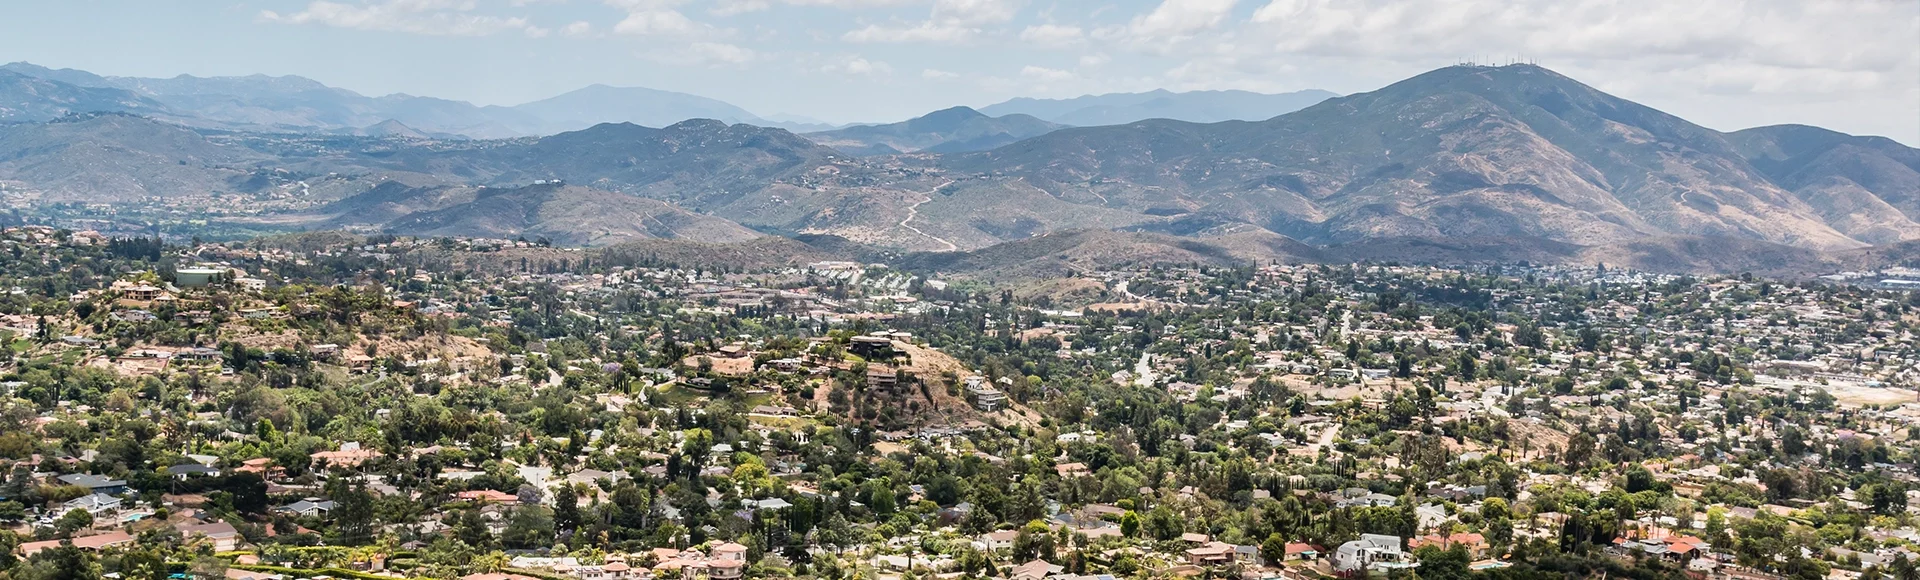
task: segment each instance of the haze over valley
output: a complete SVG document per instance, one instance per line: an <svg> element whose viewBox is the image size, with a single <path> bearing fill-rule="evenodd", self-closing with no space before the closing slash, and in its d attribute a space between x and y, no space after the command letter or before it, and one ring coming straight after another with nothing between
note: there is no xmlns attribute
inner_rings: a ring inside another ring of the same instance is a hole
<svg viewBox="0 0 1920 580"><path fill-rule="evenodd" d="M663 91L593 87L517 107L476 107L455 101L399 95L371 98L293 77L133 79L15 64L2 71L10 123L0 127L0 174L18 211L66 201L117 206L109 215L67 208L60 215L128 233L164 228L183 207L212 207L214 214L192 219L242 233L333 229L404 234L542 238L566 245L601 246L650 237L733 243L758 236L830 236L897 253L977 250L1057 233L1089 230L1150 233L1231 247L1262 238L1246 259L1312 259L1296 248L1404 243L1408 240L1474 242L1431 260L1496 260L1514 248L1551 243L1590 250L1558 252L1546 260L1601 260L1610 246L1704 240L1739 241L1695 247L1733 251L1750 243L1822 255L1920 239L1920 152L1893 141L1791 125L1716 132L1533 65L1446 67L1358 95L1151 92L1054 101L1021 99L977 110L958 106L899 123L791 130L719 101ZM1685 269L1734 258L1709 255L1659 265Z"/></svg>

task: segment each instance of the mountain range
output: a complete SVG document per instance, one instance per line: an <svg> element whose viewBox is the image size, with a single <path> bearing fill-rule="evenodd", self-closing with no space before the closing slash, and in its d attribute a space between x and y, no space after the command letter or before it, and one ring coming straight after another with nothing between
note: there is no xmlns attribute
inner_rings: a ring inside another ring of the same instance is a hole
<svg viewBox="0 0 1920 580"><path fill-rule="evenodd" d="M217 192L228 198L326 191L308 210L256 219L311 228L366 227L426 235L540 235L569 244L604 245L639 238L731 243L761 235L829 236L893 251L948 253L919 260L927 269L970 268L979 261L1017 264L1071 254L1123 261L1127 253L1223 259L1388 259L1578 261L1655 264L1680 269L1734 268L1898 245L1920 237L1920 151L1879 137L1858 137L1805 126L1765 127L1725 133L1607 94L1536 65L1446 67L1367 93L1334 98L1268 120L1203 123L1153 119L1112 126L1060 128L1040 119L955 108L903 123L808 134L719 120L685 121L658 128L614 122L540 138L469 140L435 138L405 122L362 136L266 134L207 130L138 110L0 127L0 179L39 189L46 200L166 199Z"/></svg>
<svg viewBox="0 0 1920 580"><path fill-rule="evenodd" d="M1178 93L1162 89L1149 92L1090 95L1067 99L1018 98L982 108L980 112L992 116L1023 114L1062 125L1083 126L1119 125L1149 119L1167 119L1199 123L1210 123L1233 120L1255 121L1268 119L1305 108L1340 95L1322 90L1309 90L1277 94L1266 94L1243 91L1198 91Z"/></svg>
<svg viewBox="0 0 1920 580"><path fill-rule="evenodd" d="M898 123L879 125L862 125L802 135L816 142L855 156L888 155L911 152L944 153L984 151L1066 127L1022 114L991 117L967 107L954 107Z"/></svg>
<svg viewBox="0 0 1920 580"><path fill-rule="evenodd" d="M1036 190L1056 199L1149 215L1181 216L1166 227L1190 230L1247 223L1316 244L1384 237L1539 237L1589 245L1659 235L1733 236L1822 249L1854 247L1920 235L1905 211L1866 216L1885 207L1857 208L1777 182L1755 164L1766 147L1757 143L1743 152L1736 142L1805 139L1793 131L1760 128L1745 135L1719 133L1642 105L1613 97L1538 66L1448 67L1371 92L1334 99L1266 121L1206 124L1148 121L1121 126L1062 130L988 152L958 156L944 163L956 172L993 175L982 188L991 191ZM1826 163L1807 166L1794 183L1828 179L1861 185L1848 191L1904 198L1904 193L1870 191L1868 184L1903 184L1916 171L1906 148L1865 138L1843 137L1809 147L1841 150L1860 164Z"/></svg>
<svg viewBox="0 0 1920 580"><path fill-rule="evenodd" d="M72 69L51 69L28 63L0 64L0 120L44 121L69 112L137 112L204 127L261 131L361 134L384 122L396 122L435 137L500 138L549 134L582 129L604 122L626 122L659 127L689 119L706 118L804 130L823 129L821 125L774 122L718 100L676 92L594 85L551 98L510 107L475 105L461 101L401 94L370 97L296 76L197 77L188 75L165 78L109 77Z"/></svg>
<svg viewBox="0 0 1920 580"><path fill-rule="evenodd" d="M399 126L420 137L489 139L547 135L583 129L602 123L629 123L659 128L690 119L709 119L820 134L848 128L790 115L759 116L726 102L689 94L643 88L593 85L550 98L514 106L478 106L462 101L402 94L371 97L297 76L250 76L149 78L104 76L76 69L54 69L24 62L0 65L0 122L45 121L73 112L131 112L200 127L248 131L388 136ZM1238 91L1158 92L1091 96L1063 101L1014 100L992 106L987 117L1007 117L1039 110L1052 126L1117 124L1158 117L1204 122L1232 119L1265 119L1333 96L1321 91L1268 95ZM1009 142L988 132L960 139L959 150L978 150ZM919 134L898 142L910 152L951 139ZM1020 139L1035 134L1033 120L1001 121L1016 128L1006 133ZM880 150L861 150L850 154L878 154Z"/></svg>

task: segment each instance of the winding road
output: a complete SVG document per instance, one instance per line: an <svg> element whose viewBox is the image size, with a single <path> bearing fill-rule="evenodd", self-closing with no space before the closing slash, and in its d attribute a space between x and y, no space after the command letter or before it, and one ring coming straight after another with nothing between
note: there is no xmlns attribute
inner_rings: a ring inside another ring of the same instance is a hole
<svg viewBox="0 0 1920 580"><path fill-rule="evenodd" d="M927 233L909 224L913 219L917 218L918 207L933 200L931 195L943 187L952 184L953 180L948 181L925 192L912 192L924 198L909 208L909 212L906 218L899 222L898 226L945 245L948 252L958 251L960 247L949 241Z"/></svg>

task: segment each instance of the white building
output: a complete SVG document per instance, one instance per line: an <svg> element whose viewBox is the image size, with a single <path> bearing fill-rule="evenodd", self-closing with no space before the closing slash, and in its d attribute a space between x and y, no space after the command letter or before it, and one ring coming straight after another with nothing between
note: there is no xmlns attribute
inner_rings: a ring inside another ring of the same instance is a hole
<svg viewBox="0 0 1920 580"><path fill-rule="evenodd" d="M1371 534L1362 534L1361 539L1347 542L1339 546L1333 556L1333 565L1335 572L1345 575L1359 574L1376 570L1382 571L1398 568L1408 568L1417 567L1418 563L1409 560L1406 553L1401 549L1402 541L1398 536Z"/></svg>

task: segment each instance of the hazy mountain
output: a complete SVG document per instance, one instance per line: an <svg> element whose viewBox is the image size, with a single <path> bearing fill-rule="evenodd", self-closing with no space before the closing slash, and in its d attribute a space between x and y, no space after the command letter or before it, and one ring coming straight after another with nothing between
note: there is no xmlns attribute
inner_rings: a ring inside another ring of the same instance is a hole
<svg viewBox="0 0 1920 580"><path fill-rule="evenodd" d="M350 130L392 120L428 133L490 138L554 134L608 122L629 122L659 128L689 119L704 118L770 124L737 107L715 100L686 94L640 88L619 88L596 85L543 100L512 107L481 107L462 101L401 94L371 97L297 76L197 77L186 74L170 78L106 77L71 69L51 69L28 63L12 63L0 67L6 72L88 88L123 90L160 104L190 121L209 126L276 131L327 131ZM131 107L66 107L81 112L142 110Z"/></svg>
<svg viewBox="0 0 1920 580"><path fill-rule="evenodd" d="M1122 232L1128 235L1059 247L1069 258L1022 257L1011 248L979 259L1055 269L1098 258L1104 247L1123 248L1143 240L1200 241L1167 255L1303 256L1311 243L1326 257L1583 260L1722 269L1920 238L1913 216L1920 202L1920 152L1885 139L1853 137L1808 127L1769 127L1724 134L1607 94L1536 66L1443 68L1372 92L1342 97L1266 121L1201 124L1167 120L1055 130L986 151L938 154L947 144L1012 133L1003 127L960 136L964 127L1006 121L961 108L899 124L834 132L929 154L856 158L788 131L712 120L687 121L656 129L633 124L606 124L537 139L470 141L400 137L415 124L396 118L385 138L212 133L127 115L101 115L54 123L0 126L0 176L63 197L107 200L238 190L297 178L354 180L328 189L337 197L366 191L312 219L338 225L385 225L415 215L408 231L538 231L583 244L637 234L579 209L626 200L576 192L544 197L527 193L482 203L478 185L514 190L541 179L654 200L765 232L829 236L900 251L968 251L1075 230ZM667 216L660 207L608 206L627 216ZM976 267L928 257L927 269ZM385 179L409 185L367 189Z"/></svg>
<svg viewBox="0 0 1920 580"><path fill-rule="evenodd" d="M125 114L91 114L65 118L53 122L0 126L0 179L24 182L47 193L51 198L108 201L135 199L150 196L167 196L235 191L234 183L248 175L253 165L268 160L269 156L247 149L217 144L188 128Z"/></svg>
<svg viewBox="0 0 1920 580"><path fill-rule="evenodd" d="M1809 126L1787 125L1741 130L1727 137L1752 165L1775 184L1790 191L1818 212L1822 219L1862 241L1875 244L1920 238L1920 228L1915 228L1915 218L1920 218L1920 151L1882 137L1858 137Z"/></svg>
<svg viewBox="0 0 1920 580"><path fill-rule="evenodd" d="M359 133L363 135L378 137L393 137L422 139L429 138L429 135L393 119L388 120L363 128Z"/></svg>
<svg viewBox="0 0 1920 580"><path fill-rule="evenodd" d="M513 182L550 178L639 193L647 197L705 205L735 200L775 185L784 178L795 177L832 156L834 151L783 130L705 120L691 120L656 129L632 124L602 124L588 129L551 136L520 146L493 148L486 166L501 172L490 181ZM431 163L462 161L475 157L461 152L427 157Z"/></svg>
<svg viewBox="0 0 1920 580"><path fill-rule="evenodd" d="M688 94L643 88L594 85L551 98L511 107L515 111L539 118L551 132L578 130L602 123L629 123L649 127L663 127L691 119L716 119L730 124L759 121L753 114L725 102Z"/></svg>
<svg viewBox="0 0 1920 580"><path fill-rule="evenodd" d="M166 105L126 90L112 88L81 86L61 81L30 76L11 70L0 70L0 122L30 122L51 120L72 113L103 112L129 112L154 115L170 113Z"/></svg>
<svg viewBox="0 0 1920 580"><path fill-rule="evenodd" d="M697 119L657 129L631 124L608 124L533 140L478 142L438 142L429 147L410 147L383 141L366 147L309 157L290 167L293 171L309 174L338 172L379 175L408 175L449 184L482 184L508 188L541 180L553 180L659 200L699 212L766 229L796 232L809 228L822 213L863 224L870 205L881 210L895 206L855 192L842 182L875 183L864 167L850 163L843 154L783 130Z"/></svg>
<svg viewBox="0 0 1920 580"><path fill-rule="evenodd" d="M122 90L163 105L178 121L207 127L294 132L352 130L392 120L432 133L483 138L525 135L538 128L539 122L508 111L485 110L465 102L406 95L369 97L302 77L257 75L230 77L198 77L185 74L170 78L106 77L71 69L54 69L18 62L0 66L4 71L81 86ZM102 107L86 109L81 112L132 110Z"/></svg>
<svg viewBox="0 0 1920 580"><path fill-rule="evenodd" d="M833 206L844 219L859 220L868 196L853 196L839 181L875 182L861 165L845 165L844 173L832 163L847 156L783 130L705 120L689 121L658 129L629 124L606 124L544 138L497 141L428 140L399 138L225 134L213 141L192 128L131 115L93 115L67 122L0 126L0 179L19 181L59 198L115 200L257 190L272 184L254 178L264 173L292 176L364 176L375 181L396 177L416 187L436 184L513 186L553 179L662 200L763 226L799 230L811 218Z"/></svg>
<svg viewBox="0 0 1920 580"><path fill-rule="evenodd" d="M1255 121L1268 119L1302 109L1338 95L1326 91L1310 90L1278 94L1266 94L1243 91L1200 91L1176 93L1164 89L1142 93L1120 93L1084 96L1070 99L1047 99L1019 98L982 108L981 113L994 116L1024 114L1056 123L1078 126L1118 125L1149 119L1169 119L1201 123L1235 120Z"/></svg>
<svg viewBox="0 0 1920 580"><path fill-rule="evenodd" d="M603 246L640 239L662 238L711 243L733 243L754 239L762 235L725 219L695 214L664 202L614 192L569 185L549 184L507 188L427 188L419 192L398 192L382 187L334 205L359 209L369 205L394 206L396 199L428 198L449 204L429 203L421 209L393 217L381 225L385 230L402 234L428 236L472 236L502 238L547 238L557 244L575 246ZM357 198L369 196L381 198L373 205Z"/></svg>
<svg viewBox="0 0 1920 580"><path fill-rule="evenodd" d="M98 88L122 88L103 77L90 72L74 69L53 69L25 62L15 62L0 65L0 71L6 71L37 78L57 81L81 87Z"/></svg>
<svg viewBox="0 0 1920 580"><path fill-rule="evenodd" d="M968 107L954 107L902 122L882 125L863 125L804 135L816 142L855 156L883 155L921 151L933 153L981 151L998 147L1026 138L1044 134L1064 127L1026 115L1009 115L1002 117L990 117Z"/></svg>
<svg viewBox="0 0 1920 580"><path fill-rule="evenodd" d="M783 114L774 114L761 117L756 124L761 126L784 129L798 133L820 132L843 128L849 125L838 125L814 118L801 115Z"/></svg>
<svg viewBox="0 0 1920 580"><path fill-rule="evenodd" d="M1317 244L1386 237L1536 237L1586 245L1659 236L1731 236L1813 248L1843 248L1863 245L1853 224L1826 224L1820 210L1774 183L1731 143L1728 136L1599 91L1542 68L1524 65L1504 67L1449 67L1375 91L1336 99L1267 121L1197 124L1155 120L1120 126L1063 130L984 153L957 156L945 162L951 170L1019 180L1001 189L1036 187L1057 198L1152 215L1190 214L1219 222L1252 224Z"/></svg>

